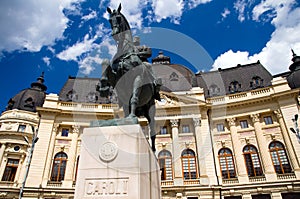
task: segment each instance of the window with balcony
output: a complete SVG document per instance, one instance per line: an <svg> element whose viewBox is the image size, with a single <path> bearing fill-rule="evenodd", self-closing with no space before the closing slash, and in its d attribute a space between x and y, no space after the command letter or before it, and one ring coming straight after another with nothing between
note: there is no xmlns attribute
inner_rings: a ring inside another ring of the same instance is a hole
<svg viewBox="0 0 300 199"><path fill-rule="evenodd" d="M6 167L5 168L4 173L2 177L2 181L5 181L14 182L17 171L19 164L19 160L17 159L10 159L10 157L7 161Z"/></svg>
<svg viewBox="0 0 300 199"><path fill-rule="evenodd" d="M233 155L230 149L226 148L221 148L218 154L218 155L222 177L223 179L227 179L236 178L236 174L234 164Z"/></svg>
<svg viewBox="0 0 300 199"><path fill-rule="evenodd" d="M69 129L67 128L62 128L61 136L66 137L68 137L69 131Z"/></svg>
<svg viewBox="0 0 300 199"><path fill-rule="evenodd" d="M265 116L264 119L265 124L268 125L273 124L273 121L271 116Z"/></svg>
<svg viewBox="0 0 300 199"><path fill-rule="evenodd" d="M273 162L274 168L277 174L291 173L292 171L285 149L283 144L278 141L274 141L269 145L269 149L271 157Z"/></svg>
<svg viewBox="0 0 300 199"><path fill-rule="evenodd" d="M248 128L249 126L248 125L248 121L246 120L241 120L240 123L241 128L243 129L244 128Z"/></svg>
<svg viewBox="0 0 300 199"><path fill-rule="evenodd" d="M160 130L160 134L163 135L168 134L167 127L168 126L161 126Z"/></svg>
<svg viewBox="0 0 300 199"><path fill-rule="evenodd" d="M181 156L182 164L182 168L184 180L196 179L197 178L197 174L196 159L195 152L192 150L190 149L186 149L182 152Z"/></svg>
<svg viewBox="0 0 300 199"><path fill-rule="evenodd" d="M258 152L255 146L251 145L248 145L244 147L243 152L244 157L247 170L248 176L251 177L262 176L263 174L259 157Z"/></svg>
<svg viewBox="0 0 300 199"><path fill-rule="evenodd" d="M27 125L19 125L18 128L18 130L16 131L21 132L25 132L26 126Z"/></svg>
<svg viewBox="0 0 300 199"><path fill-rule="evenodd" d="M172 161L172 157L171 153L167 150L162 150L158 155L158 160L161 172L161 180L173 180L173 174Z"/></svg>
<svg viewBox="0 0 300 199"><path fill-rule="evenodd" d="M63 152L58 152L54 157L52 168L51 179L51 181L62 182L60 181L64 180L65 173L67 160L67 154Z"/></svg>
<svg viewBox="0 0 300 199"><path fill-rule="evenodd" d="M224 132L225 130L224 124L220 123L221 124L217 124L217 132Z"/></svg>
<svg viewBox="0 0 300 199"><path fill-rule="evenodd" d="M191 131L190 130L190 126L188 125L182 125L182 133L190 133Z"/></svg>

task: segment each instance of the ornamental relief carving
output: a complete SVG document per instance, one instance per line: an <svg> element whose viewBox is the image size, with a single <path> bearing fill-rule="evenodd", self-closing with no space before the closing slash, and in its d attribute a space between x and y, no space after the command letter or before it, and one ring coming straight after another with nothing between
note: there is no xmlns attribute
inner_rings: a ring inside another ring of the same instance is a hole
<svg viewBox="0 0 300 199"><path fill-rule="evenodd" d="M235 126L236 124L236 118L229 118L225 119L227 120L229 126Z"/></svg>
<svg viewBox="0 0 300 199"><path fill-rule="evenodd" d="M260 115L258 113L256 114L251 114L250 116L254 124L256 122L260 122L260 117L259 119Z"/></svg>
<svg viewBox="0 0 300 199"><path fill-rule="evenodd" d="M174 128L178 128L179 122L179 120L177 119L171 119L170 122L171 127Z"/></svg>

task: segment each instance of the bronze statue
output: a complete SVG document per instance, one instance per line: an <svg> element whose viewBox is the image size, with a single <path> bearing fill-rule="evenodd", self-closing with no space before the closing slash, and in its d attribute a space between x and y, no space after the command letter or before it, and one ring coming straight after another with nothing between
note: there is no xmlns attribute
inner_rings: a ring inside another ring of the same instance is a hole
<svg viewBox="0 0 300 199"><path fill-rule="evenodd" d="M111 64L106 62L106 69L104 72L100 81L100 86L99 90L101 96L108 96L110 92L111 87L116 89L118 99L120 106L123 106L125 117L134 119L140 116L143 116L147 118L149 124L150 130L152 150L155 151L155 138L156 136L154 115L155 117L155 99L160 99L159 94L160 83L156 79L153 73L151 64L147 63L145 58L149 52L149 48L140 48L138 49L133 39L129 24L125 17L121 12L121 3L116 11L107 7L107 11L110 15L109 21L112 29L112 36L117 44L117 52L113 58Z"/></svg>

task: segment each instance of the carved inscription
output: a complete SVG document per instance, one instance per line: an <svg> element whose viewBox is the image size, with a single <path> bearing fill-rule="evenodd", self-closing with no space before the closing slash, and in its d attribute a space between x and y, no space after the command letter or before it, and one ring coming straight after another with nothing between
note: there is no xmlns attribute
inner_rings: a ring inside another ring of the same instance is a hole
<svg viewBox="0 0 300 199"><path fill-rule="evenodd" d="M85 197L103 196L107 197L108 196L127 196L128 194L128 178L115 178L111 179L86 179L85 184Z"/></svg>

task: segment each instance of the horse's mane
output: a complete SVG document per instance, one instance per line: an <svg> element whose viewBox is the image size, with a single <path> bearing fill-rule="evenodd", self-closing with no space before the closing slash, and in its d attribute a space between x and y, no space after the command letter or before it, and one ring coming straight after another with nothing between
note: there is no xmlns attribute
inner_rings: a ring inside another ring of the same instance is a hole
<svg viewBox="0 0 300 199"><path fill-rule="evenodd" d="M122 17L129 31L130 30L131 30L130 26L125 16L120 12L119 13Z"/></svg>

